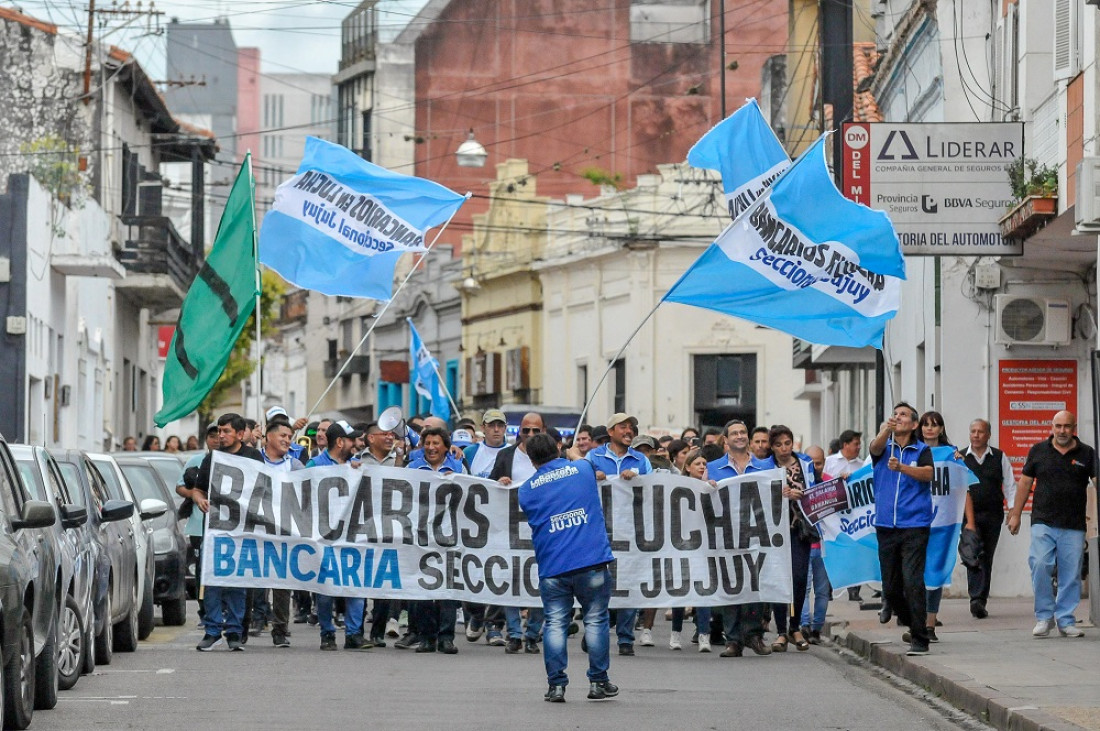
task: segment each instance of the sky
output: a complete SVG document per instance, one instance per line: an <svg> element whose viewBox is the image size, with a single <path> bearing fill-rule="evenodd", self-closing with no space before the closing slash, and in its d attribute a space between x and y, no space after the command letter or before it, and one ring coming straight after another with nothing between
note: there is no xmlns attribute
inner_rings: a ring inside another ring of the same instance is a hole
<svg viewBox="0 0 1100 731"><path fill-rule="evenodd" d="M238 47L257 46L261 48L262 71L266 73L336 73L340 53L340 21L359 4L359 0L326 0L322 1L288 0L155 0L156 9L165 13L160 17L162 26L173 18L186 22L209 22L218 17L227 17ZM164 80L165 37L148 32L147 18L126 20L124 15L104 14L99 16L107 25L97 31L97 38L133 53L152 78ZM85 34L87 27L86 0L24 0L8 4L34 17L53 22L64 28ZM378 0L380 37L386 41L393 37L424 4L427 0ZM96 9L112 9L122 5L121 0L97 0ZM131 8L137 7L137 0L128 0ZM146 0L141 7L147 10L151 3Z"/></svg>

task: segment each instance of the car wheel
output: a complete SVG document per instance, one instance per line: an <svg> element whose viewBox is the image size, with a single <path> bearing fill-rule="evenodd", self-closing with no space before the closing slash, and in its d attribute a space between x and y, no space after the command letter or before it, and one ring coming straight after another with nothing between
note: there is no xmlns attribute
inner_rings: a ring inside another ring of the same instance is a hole
<svg viewBox="0 0 1100 731"><path fill-rule="evenodd" d="M183 626L186 622L186 597L179 597L181 598L164 601L161 606L163 624L166 626Z"/></svg>
<svg viewBox="0 0 1100 731"><path fill-rule="evenodd" d="M16 649L3 671L4 717L5 728L26 729L31 723L34 705L35 686L34 649L33 626L30 611L24 607L22 611L20 632Z"/></svg>
<svg viewBox="0 0 1100 731"><path fill-rule="evenodd" d="M127 615L115 628L115 637L114 650L122 652L133 652L137 650L139 629L138 622L140 607L137 595L138 588L135 580L133 591L133 599L130 610ZM152 585L145 587L151 591Z"/></svg>
<svg viewBox="0 0 1100 731"><path fill-rule="evenodd" d="M113 610L111 598L113 587L109 587L104 604L104 620L102 629L95 639L95 662L101 665L111 665L113 653L113 629L112 614Z"/></svg>
<svg viewBox="0 0 1100 731"><path fill-rule="evenodd" d="M154 604L151 592L146 591L143 599L138 617L138 638L143 641L151 634L155 626L154 609Z"/></svg>
<svg viewBox="0 0 1100 731"><path fill-rule="evenodd" d="M85 634L77 601L70 595L66 595L60 616L57 649L58 683L60 690L70 690L79 680L84 660Z"/></svg>
<svg viewBox="0 0 1100 731"><path fill-rule="evenodd" d="M48 710L53 708L57 705L59 676L58 667L58 631L61 617L59 611L53 619L52 626L46 642L36 660L35 673L34 706L36 710Z"/></svg>

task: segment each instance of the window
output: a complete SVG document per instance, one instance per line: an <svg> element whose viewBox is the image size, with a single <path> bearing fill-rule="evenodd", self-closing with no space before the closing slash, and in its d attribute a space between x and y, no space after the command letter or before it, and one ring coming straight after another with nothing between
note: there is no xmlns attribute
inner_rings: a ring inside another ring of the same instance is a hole
<svg viewBox="0 0 1100 731"><path fill-rule="evenodd" d="M577 367L577 386L578 390L577 399L577 403L582 404L586 403L588 399L588 370L587 365L581 365Z"/></svg>
<svg viewBox="0 0 1100 731"><path fill-rule="evenodd" d="M76 465L65 462L63 463L58 463L58 468L65 483L72 488L69 492L72 503L86 508L86 502L84 493L81 487L80 480L79 469Z"/></svg>
<svg viewBox="0 0 1100 731"><path fill-rule="evenodd" d="M707 12L707 0L632 0L630 10L630 33L631 41L637 43L683 43L699 44L709 42L709 20Z"/></svg>
<svg viewBox="0 0 1100 731"><path fill-rule="evenodd" d="M723 426L729 419L739 418L751 425L755 423L756 411L757 359L755 354L723 354L719 355L694 355L694 405L698 423L702 426Z"/></svg>
<svg viewBox="0 0 1100 731"><path fill-rule="evenodd" d="M618 359L613 366L614 394L613 409L613 413L626 412L626 378L625 359Z"/></svg>
<svg viewBox="0 0 1100 731"><path fill-rule="evenodd" d="M328 339L327 344L328 360L332 361L337 359L338 355L338 341L334 339Z"/></svg>

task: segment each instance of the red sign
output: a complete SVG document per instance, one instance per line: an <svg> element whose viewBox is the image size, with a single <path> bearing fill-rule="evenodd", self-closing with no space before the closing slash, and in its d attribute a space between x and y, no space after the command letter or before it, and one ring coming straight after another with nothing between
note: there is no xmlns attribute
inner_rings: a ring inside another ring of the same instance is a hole
<svg viewBox="0 0 1100 731"><path fill-rule="evenodd" d="M870 130L868 124L852 123L844 123L842 132L844 141L843 148L843 193L845 197L867 206L871 206L871 187L870 182L871 160Z"/></svg>
<svg viewBox="0 0 1100 731"><path fill-rule="evenodd" d="M159 326L157 333L157 342L158 354L161 359L166 359L176 328L175 326Z"/></svg>
<svg viewBox="0 0 1100 731"><path fill-rule="evenodd" d="M1017 481L1030 447L1051 436L1051 422L1056 413L1063 410L1078 412L1078 365L1076 360L999 360L999 432L997 445L1008 456Z"/></svg>

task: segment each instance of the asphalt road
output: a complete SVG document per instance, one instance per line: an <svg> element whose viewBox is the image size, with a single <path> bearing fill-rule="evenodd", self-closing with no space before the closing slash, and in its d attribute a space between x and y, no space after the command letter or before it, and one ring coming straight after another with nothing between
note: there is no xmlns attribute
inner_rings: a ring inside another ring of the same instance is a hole
<svg viewBox="0 0 1100 731"><path fill-rule="evenodd" d="M501 648L459 639L459 655L417 654L388 647L362 652L319 653L317 628L294 624L291 649L274 649L268 635L251 639L245 652L196 652L195 604L188 605L188 626L176 628L158 627L135 654L116 654L113 663L81 678L75 689L62 693L56 710L35 712L32 729L296 729L322 728L349 722L378 728L485 729L489 728L560 729L568 728L637 729L950 729L958 727L921 700L891 686L824 646L769 656L720 659L717 653L699 654L691 644L679 653L667 649L668 625L659 616L655 630L657 647L641 648L635 658L612 657L611 679L622 688L617 700L586 701L585 661L576 638L570 642L572 681L565 704L547 704L541 699L546 687L541 655L506 655Z"/></svg>

